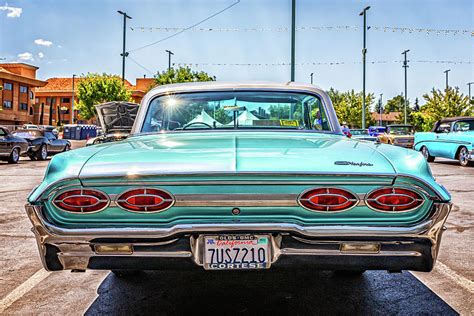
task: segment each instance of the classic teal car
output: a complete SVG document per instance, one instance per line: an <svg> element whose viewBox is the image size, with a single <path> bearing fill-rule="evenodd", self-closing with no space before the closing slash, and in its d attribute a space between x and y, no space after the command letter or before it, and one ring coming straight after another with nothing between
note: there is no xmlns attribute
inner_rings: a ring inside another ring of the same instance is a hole
<svg viewBox="0 0 474 316"><path fill-rule="evenodd" d="M415 134L415 142L414 149L422 152L428 162L433 162L436 157L440 157L458 160L461 166L467 166L474 161L474 117L455 117L444 119L436 122L431 132L419 132Z"/></svg>
<svg viewBox="0 0 474 316"><path fill-rule="evenodd" d="M387 145L351 140L343 135L328 94L312 85L263 83L237 84L212 82L161 86L153 89L144 97L130 136L124 141L96 145L60 154L51 160L43 181L29 196L26 210L31 220L44 267L49 271L64 270L108 269L120 274L124 271L158 269L191 269L200 267L209 270L287 268L304 266L316 269L349 270L358 274L367 269L431 271L437 258L443 226L451 207L449 193L435 181L423 156L416 151Z"/></svg>

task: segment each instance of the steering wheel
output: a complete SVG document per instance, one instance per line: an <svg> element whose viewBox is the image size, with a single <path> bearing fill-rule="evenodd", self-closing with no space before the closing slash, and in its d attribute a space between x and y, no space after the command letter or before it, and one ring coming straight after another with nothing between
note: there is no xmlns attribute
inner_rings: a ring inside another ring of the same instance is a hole
<svg viewBox="0 0 474 316"><path fill-rule="evenodd" d="M191 122L193 123L189 123L183 126L182 128L183 130L193 125L199 124L204 125L210 129L212 129L214 128L210 125L206 123L202 122Z"/></svg>

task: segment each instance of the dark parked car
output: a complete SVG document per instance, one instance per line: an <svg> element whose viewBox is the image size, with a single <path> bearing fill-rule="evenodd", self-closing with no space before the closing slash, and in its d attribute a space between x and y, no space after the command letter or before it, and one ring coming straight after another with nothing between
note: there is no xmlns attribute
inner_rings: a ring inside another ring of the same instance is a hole
<svg viewBox="0 0 474 316"><path fill-rule="evenodd" d="M0 127L0 160L7 161L10 163L18 163L20 155L27 153L28 147L28 143L25 139L18 137L14 136L7 128Z"/></svg>
<svg viewBox="0 0 474 316"><path fill-rule="evenodd" d="M29 148L27 152L27 156L32 160L45 160L49 156L62 152L70 150L71 144L68 140L58 139L57 134L52 128L44 128L46 129L28 130L16 130L13 134L14 136L24 138L29 144Z"/></svg>
<svg viewBox="0 0 474 316"><path fill-rule="evenodd" d="M136 117L138 111L139 105L134 103L124 102L109 102L97 105L96 106L97 114L102 132L103 134L88 140L86 146L99 144L101 143L118 141L126 139L129 135Z"/></svg>

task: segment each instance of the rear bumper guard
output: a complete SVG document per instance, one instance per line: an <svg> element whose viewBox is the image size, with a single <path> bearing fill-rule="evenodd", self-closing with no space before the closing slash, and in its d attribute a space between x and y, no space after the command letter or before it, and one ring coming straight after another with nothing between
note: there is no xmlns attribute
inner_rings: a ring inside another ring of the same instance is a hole
<svg viewBox="0 0 474 316"><path fill-rule="evenodd" d="M44 218L41 206L27 204L26 210L32 224L43 265L47 270L125 269L161 269L187 267L203 266L203 236L209 234L265 233L272 235L271 242L272 267L303 265L321 269L365 269L430 271L435 263L445 222L452 207L451 203L434 203L430 218L414 226L343 226L329 225L305 226L289 223L235 224L212 224L178 225L168 228L97 228L71 229L59 227L49 222ZM111 245L114 251L100 253L97 249L106 249ZM351 250L346 250L348 245Z"/></svg>

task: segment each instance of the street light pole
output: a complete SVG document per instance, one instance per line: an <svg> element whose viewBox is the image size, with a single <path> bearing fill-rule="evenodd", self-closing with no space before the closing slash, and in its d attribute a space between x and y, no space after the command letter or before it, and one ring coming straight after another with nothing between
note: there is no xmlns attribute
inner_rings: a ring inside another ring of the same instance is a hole
<svg viewBox="0 0 474 316"><path fill-rule="evenodd" d="M380 119L379 126L382 126L382 121L383 105L383 100L382 102L383 93L381 93L380 96L379 107L380 115Z"/></svg>
<svg viewBox="0 0 474 316"><path fill-rule="evenodd" d="M407 124L407 102L408 104L407 95L407 67L408 69L407 53L411 50L405 50L405 51L401 53L404 55L404 62L402 67L404 68L404 90L405 94L404 114L404 123Z"/></svg>
<svg viewBox="0 0 474 316"><path fill-rule="evenodd" d="M366 95L365 90L366 78L366 55L367 51L366 46L366 32L367 28L366 23L366 13L370 8L370 6L368 6L363 9L363 11L358 15L363 16L363 47L362 51L363 63L363 92L362 113L362 129L365 129L366 125L366 117L365 119L366 113L365 114L366 109Z"/></svg>
<svg viewBox="0 0 474 316"><path fill-rule="evenodd" d="M446 88L447 90L449 86L448 79L448 75L449 71L452 71L449 69L447 70L444 71L444 72L446 75Z"/></svg>
<svg viewBox="0 0 474 316"><path fill-rule="evenodd" d="M474 82L469 82L468 84L467 82L468 88L468 92L469 100L469 104L471 101L471 85L474 84Z"/></svg>
<svg viewBox="0 0 474 316"><path fill-rule="evenodd" d="M166 50L164 51L168 53L168 71L170 71L171 67L171 55L175 55L174 54L173 52L169 50Z"/></svg>
<svg viewBox="0 0 474 316"><path fill-rule="evenodd" d="M118 10L117 12L122 15L123 15L123 50L121 55L122 57L122 82L124 82L125 78L125 59L129 54L130 53L126 52L126 21L128 17L128 19L132 19L131 17L126 14L128 13Z"/></svg>
<svg viewBox="0 0 474 316"><path fill-rule="evenodd" d="M295 27L296 19L296 0L292 0L292 16L291 37L291 81L295 81L295 31L296 25Z"/></svg>
<svg viewBox="0 0 474 316"><path fill-rule="evenodd" d="M311 73L310 76L311 80L311 84L313 84L313 77L314 73Z"/></svg>
<svg viewBox="0 0 474 316"><path fill-rule="evenodd" d="M76 74L73 74L72 79L72 91L71 108L71 123L73 124L75 123L74 112L75 93L75 80Z"/></svg>

